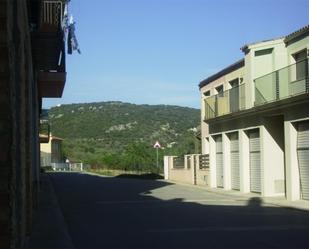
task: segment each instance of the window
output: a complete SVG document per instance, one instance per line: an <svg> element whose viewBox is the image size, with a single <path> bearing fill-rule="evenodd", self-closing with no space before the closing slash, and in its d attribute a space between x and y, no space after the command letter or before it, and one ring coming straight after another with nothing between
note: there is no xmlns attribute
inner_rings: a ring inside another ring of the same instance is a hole
<svg viewBox="0 0 309 249"><path fill-rule="evenodd" d="M223 95L223 85L221 85L215 88L217 92L217 93L219 96L220 97L224 96Z"/></svg>
<svg viewBox="0 0 309 249"><path fill-rule="evenodd" d="M267 49L259 50L255 51L255 57L259 56L268 55L266 54L271 54L273 50L273 48L271 48Z"/></svg>
<svg viewBox="0 0 309 249"><path fill-rule="evenodd" d="M207 91L203 93L204 95L204 96L208 97L206 96L210 96L210 91Z"/></svg>
<svg viewBox="0 0 309 249"><path fill-rule="evenodd" d="M307 51L306 49L294 54L293 56L295 60L296 64L296 80L301 80L305 78L306 78L307 74L307 60L305 60L307 57Z"/></svg>
<svg viewBox="0 0 309 249"><path fill-rule="evenodd" d="M239 78L237 78L233 80L229 82L229 83L232 89L233 88L239 86Z"/></svg>

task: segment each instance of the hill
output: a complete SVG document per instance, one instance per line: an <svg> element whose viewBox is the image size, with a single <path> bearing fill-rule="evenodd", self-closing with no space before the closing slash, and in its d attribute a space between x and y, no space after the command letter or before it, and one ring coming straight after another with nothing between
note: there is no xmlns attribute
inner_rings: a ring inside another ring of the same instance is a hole
<svg viewBox="0 0 309 249"><path fill-rule="evenodd" d="M64 142L65 156L77 160L87 160L107 154L122 154L132 144L140 144L151 147L158 140L162 146L166 148L166 152L181 154L190 152L194 147L194 132L200 121L200 111L196 109L184 107L164 105L138 105L114 101L112 102L104 102L63 105L51 108L48 112L51 125L51 130L53 135L65 138Z"/></svg>

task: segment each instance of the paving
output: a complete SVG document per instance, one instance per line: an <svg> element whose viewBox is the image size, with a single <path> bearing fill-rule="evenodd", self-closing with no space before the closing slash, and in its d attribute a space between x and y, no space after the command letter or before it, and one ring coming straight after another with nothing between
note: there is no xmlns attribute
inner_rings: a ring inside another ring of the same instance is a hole
<svg viewBox="0 0 309 249"><path fill-rule="evenodd" d="M261 198L255 194L242 195L234 191L213 190L159 180L148 180L130 179L74 173L52 173L46 176L52 184L54 191L50 188L46 196L53 195L51 203L45 205L45 212L41 212L41 216L34 228L35 236L30 238L28 248L309 248L309 212L299 209L282 207L284 202L282 197L275 200ZM44 225L46 229L39 229ZM50 238L47 233L53 234Z"/></svg>

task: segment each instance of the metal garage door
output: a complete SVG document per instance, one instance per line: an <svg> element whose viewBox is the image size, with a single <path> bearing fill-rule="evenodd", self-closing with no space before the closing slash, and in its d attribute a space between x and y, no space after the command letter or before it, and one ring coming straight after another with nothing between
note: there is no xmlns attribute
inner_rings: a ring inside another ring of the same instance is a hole
<svg viewBox="0 0 309 249"><path fill-rule="evenodd" d="M239 145L238 132L237 132L230 134L229 139L230 137L230 149L231 177L231 185L232 189L239 190L240 188L240 179L239 160Z"/></svg>
<svg viewBox="0 0 309 249"><path fill-rule="evenodd" d="M216 144L216 171L217 187L223 187L223 157L222 140L222 136L220 135L215 138Z"/></svg>
<svg viewBox="0 0 309 249"><path fill-rule="evenodd" d="M261 191L261 173L260 152L260 141L259 130L257 129L255 130L249 131L249 137L250 157L250 191L252 192L256 192L260 193Z"/></svg>
<svg viewBox="0 0 309 249"><path fill-rule="evenodd" d="M298 131L297 146L298 162L300 175L300 179L301 189L302 199L309 200L309 123L307 120L306 122L302 122L298 124Z"/></svg>

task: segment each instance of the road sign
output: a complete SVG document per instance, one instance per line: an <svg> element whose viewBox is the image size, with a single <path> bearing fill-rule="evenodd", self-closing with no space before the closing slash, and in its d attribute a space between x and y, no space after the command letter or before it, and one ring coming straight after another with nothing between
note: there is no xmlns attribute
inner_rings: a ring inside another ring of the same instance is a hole
<svg viewBox="0 0 309 249"><path fill-rule="evenodd" d="M161 146L159 142L157 140L153 147L156 148L161 148Z"/></svg>

